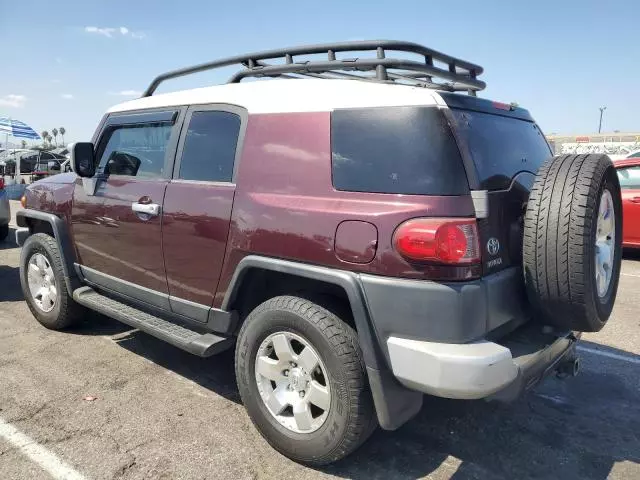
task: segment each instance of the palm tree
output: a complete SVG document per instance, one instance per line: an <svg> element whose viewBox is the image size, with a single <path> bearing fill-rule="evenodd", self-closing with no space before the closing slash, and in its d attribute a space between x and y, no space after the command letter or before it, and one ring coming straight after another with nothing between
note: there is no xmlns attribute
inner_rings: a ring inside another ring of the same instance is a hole
<svg viewBox="0 0 640 480"><path fill-rule="evenodd" d="M66 129L64 127L60 127L59 130L59 132L62 137L62 142L63 146L65 145L64 136L66 132Z"/></svg>
<svg viewBox="0 0 640 480"><path fill-rule="evenodd" d="M21 143L23 149L25 149L27 145L27 142L24 140L22 140Z"/></svg>
<svg viewBox="0 0 640 480"><path fill-rule="evenodd" d="M46 146L47 139L49 136L48 130L47 132L46 130L41 132L41 136L43 140L43 146Z"/></svg>
<svg viewBox="0 0 640 480"><path fill-rule="evenodd" d="M54 127L52 130L52 133L55 140L56 146L57 148L57 138L58 132L57 128Z"/></svg>

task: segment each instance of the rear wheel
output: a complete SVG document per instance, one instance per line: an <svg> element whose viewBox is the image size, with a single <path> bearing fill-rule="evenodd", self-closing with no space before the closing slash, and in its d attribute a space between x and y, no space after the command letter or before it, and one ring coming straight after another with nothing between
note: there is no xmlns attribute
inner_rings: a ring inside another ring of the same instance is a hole
<svg viewBox="0 0 640 480"><path fill-rule="evenodd" d="M69 327L80 319L85 311L83 307L75 302L67 290L61 256L57 243L54 238L46 234L40 233L29 236L22 249L20 267L20 281L25 300L37 321L47 328L57 330Z"/></svg>
<svg viewBox="0 0 640 480"><path fill-rule="evenodd" d="M547 324L580 331L598 331L603 328L611 313L617 292L622 252L622 210L619 181L611 161L606 155L566 155L553 157L545 162L539 171L530 194L525 220L523 255L525 280L530 301Z"/></svg>
<svg viewBox="0 0 640 480"><path fill-rule="evenodd" d="M316 465L331 463L349 454L368 438L376 426L373 404L355 331L335 315L315 303L298 297L284 296L271 299L258 306L246 319L240 332L236 349L236 375L242 400L252 420L260 432L273 447L285 455L299 462Z"/></svg>

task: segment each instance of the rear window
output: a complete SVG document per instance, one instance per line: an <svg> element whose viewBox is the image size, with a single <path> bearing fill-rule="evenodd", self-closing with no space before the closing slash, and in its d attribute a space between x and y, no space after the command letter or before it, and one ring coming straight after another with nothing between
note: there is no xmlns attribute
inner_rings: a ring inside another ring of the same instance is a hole
<svg viewBox="0 0 640 480"><path fill-rule="evenodd" d="M511 180L518 172L525 171L536 173L540 166L552 153L542 133L535 123L511 117L466 110L452 109L456 124L456 131L467 145L478 175L481 189L492 190L508 189L511 184Z"/></svg>
<svg viewBox="0 0 640 480"><path fill-rule="evenodd" d="M460 153L450 128L442 112L434 107L387 107L383 108L348 109L333 111L331 126L333 184L336 189L347 191L401 194L439 195L457 195L467 193L469 188Z"/></svg>

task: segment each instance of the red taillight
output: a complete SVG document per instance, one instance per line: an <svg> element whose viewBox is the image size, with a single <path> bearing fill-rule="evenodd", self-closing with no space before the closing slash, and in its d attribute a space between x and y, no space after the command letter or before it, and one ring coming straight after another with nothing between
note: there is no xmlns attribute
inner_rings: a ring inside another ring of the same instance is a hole
<svg viewBox="0 0 640 480"><path fill-rule="evenodd" d="M5 186L5 182L4 178L0 176L0 190L3 190Z"/></svg>
<svg viewBox="0 0 640 480"><path fill-rule="evenodd" d="M401 255L410 259L448 264L471 264L480 262L480 253L476 219L442 219L420 218L407 221L399 226L394 233L393 242L396 249Z"/></svg>

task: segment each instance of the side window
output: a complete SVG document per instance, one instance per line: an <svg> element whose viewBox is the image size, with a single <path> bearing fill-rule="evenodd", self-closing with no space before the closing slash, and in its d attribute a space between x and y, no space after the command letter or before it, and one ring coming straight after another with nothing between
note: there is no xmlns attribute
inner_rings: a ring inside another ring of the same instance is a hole
<svg viewBox="0 0 640 480"><path fill-rule="evenodd" d="M624 189L640 189L640 165L623 168L619 168L617 171L621 188Z"/></svg>
<svg viewBox="0 0 640 480"><path fill-rule="evenodd" d="M165 163L165 154L170 138L173 125L168 123L151 123L147 124L126 125L118 126L111 130L106 144L100 157L99 167L106 173L114 175L136 176L143 178L157 178L163 175Z"/></svg>
<svg viewBox="0 0 640 480"><path fill-rule="evenodd" d="M235 155L241 121L237 114L223 111L196 111L192 113L184 143L178 178L188 180L231 182L233 173Z"/></svg>

